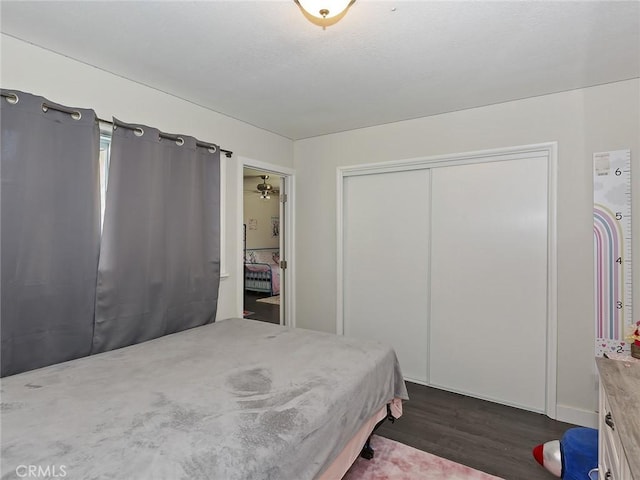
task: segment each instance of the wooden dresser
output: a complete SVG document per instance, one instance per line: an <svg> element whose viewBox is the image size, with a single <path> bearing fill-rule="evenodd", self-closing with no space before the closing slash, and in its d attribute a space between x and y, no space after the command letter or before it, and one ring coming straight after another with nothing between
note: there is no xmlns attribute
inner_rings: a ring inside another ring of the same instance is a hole
<svg viewBox="0 0 640 480"><path fill-rule="evenodd" d="M600 377L599 406L599 447L598 445L599 480L640 480L640 362L599 358L595 358Z"/></svg>

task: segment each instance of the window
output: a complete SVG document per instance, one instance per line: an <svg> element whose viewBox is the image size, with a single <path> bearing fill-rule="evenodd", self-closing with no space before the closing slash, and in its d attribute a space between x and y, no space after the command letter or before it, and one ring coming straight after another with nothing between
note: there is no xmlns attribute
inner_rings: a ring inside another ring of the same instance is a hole
<svg viewBox="0 0 640 480"><path fill-rule="evenodd" d="M101 130L100 141L99 164L100 186L101 217L100 225L102 229L104 218L106 196L106 192L108 180L108 175L110 152L111 138L110 131L108 134Z"/></svg>

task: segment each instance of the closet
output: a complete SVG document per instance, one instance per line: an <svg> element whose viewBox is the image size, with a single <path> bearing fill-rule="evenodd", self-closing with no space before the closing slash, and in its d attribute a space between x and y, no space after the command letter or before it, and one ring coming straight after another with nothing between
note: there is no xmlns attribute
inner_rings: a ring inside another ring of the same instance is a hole
<svg viewBox="0 0 640 480"><path fill-rule="evenodd" d="M395 163L342 168L339 172L339 259L338 332L353 337L372 338L394 346L407 380L555 416L555 144L540 145Z"/></svg>

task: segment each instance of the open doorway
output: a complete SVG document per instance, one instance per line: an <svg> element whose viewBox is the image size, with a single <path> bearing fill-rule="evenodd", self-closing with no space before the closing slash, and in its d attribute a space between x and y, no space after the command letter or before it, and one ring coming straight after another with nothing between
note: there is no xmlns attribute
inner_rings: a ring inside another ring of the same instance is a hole
<svg viewBox="0 0 640 480"><path fill-rule="evenodd" d="M283 262L284 257L282 237L283 217L281 194L284 187L284 178L272 173L258 169L244 167L243 175L243 314L245 318L279 324L284 322L281 307L284 290Z"/></svg>

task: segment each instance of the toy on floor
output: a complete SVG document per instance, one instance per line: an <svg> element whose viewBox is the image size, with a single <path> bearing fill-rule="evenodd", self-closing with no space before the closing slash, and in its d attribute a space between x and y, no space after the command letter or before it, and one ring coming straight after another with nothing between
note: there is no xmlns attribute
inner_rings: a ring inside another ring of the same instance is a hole
<svg viewBox="0 0 640 480"><path fill-rule="evenodd" d="M567 430L560 440L553 440L537 446L533 448L533 455L536 461L557 477L560 477L564 480L588 480L595 477L589 476L597 472L598 460L598 431L592 428L578 427Z"/></svg>

